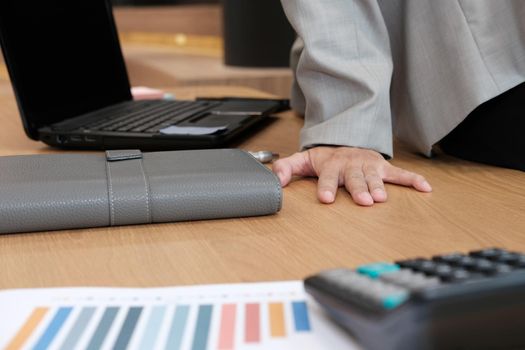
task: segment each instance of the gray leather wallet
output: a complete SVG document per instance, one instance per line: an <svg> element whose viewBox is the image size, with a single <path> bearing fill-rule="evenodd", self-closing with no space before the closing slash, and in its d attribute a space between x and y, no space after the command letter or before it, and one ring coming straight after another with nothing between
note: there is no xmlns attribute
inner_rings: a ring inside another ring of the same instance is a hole
<svg viewBox="0 0 525 350"><path fill-rule="evenodd" d="M142 153L137 150L123 150L92 154L61 154L0 157L0 233L9 233L123 225L265 215L275 213L281 209L282 194L279 182L275 175L246 152L235 149L219 149Z"/></svg>

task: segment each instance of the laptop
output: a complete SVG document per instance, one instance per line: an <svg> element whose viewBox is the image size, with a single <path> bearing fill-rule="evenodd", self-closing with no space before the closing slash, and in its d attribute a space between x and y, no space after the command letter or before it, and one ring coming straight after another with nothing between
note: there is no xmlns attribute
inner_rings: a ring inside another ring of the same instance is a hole
<svg viewBox="0 0 525 350"><path fill-rule="evenodd" d="M213 148L222 146L257 124L264 122L271 114L287 108L287 100L238 99L233 98L187 101L179 100L133 101L128 77L109 0L1 0L0 5L0 42L17 101L26 134L31 138L55 147L79 149L139 148L156 150L167 149Z"/></svg>

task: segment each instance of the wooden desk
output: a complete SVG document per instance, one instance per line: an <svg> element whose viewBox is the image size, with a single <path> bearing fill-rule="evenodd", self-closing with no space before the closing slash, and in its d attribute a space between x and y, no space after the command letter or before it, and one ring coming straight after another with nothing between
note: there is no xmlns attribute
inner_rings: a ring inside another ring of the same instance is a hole
<svg viewBox="0 0 525 350"><path fill-rule="evenodd" d="M388 185L389 202L368 208L359 207L352 202L348 194L341 190L334 205L322 205L315 199L315 179L297 180L284 190L283 210L276 215L264 217L78 230L0 236L0 288L67 286L167 286L172 285L300 279L321 269L384 260L389 261L397 259L491 246L497 246L525 251L525 173L502 169L455 160L445 156L430 160L409 154L398 147L394 163L424 174L432 182L434 193L422 194L406 188ZM13 96L4 93L0 98L0 153L4 155L56 152L39 143L30 141L23 134ZM303 122L292 113L283 113L278 121L242 144L243 149L271 149L286 156L297 148L298 131ZM173 90L180 99L198 95L262 95L254 90L214 87Z"/></svg>

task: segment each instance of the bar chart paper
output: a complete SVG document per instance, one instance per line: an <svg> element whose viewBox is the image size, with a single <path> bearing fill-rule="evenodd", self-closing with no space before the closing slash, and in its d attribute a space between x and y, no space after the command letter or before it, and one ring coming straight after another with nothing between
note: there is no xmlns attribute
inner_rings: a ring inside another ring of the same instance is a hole
<svg viewBox="0 0 525 350"><path fill-rule="evenodd" d="M50 349L62 350L79 349L95 350L100 349L232 350L239 349L302 349L359 349L352 338L332 323L305 292L300 281L256 283L157 288L65 288L8 290L0 292L0 349L10 350L27 349L39 350Z"/></svg>

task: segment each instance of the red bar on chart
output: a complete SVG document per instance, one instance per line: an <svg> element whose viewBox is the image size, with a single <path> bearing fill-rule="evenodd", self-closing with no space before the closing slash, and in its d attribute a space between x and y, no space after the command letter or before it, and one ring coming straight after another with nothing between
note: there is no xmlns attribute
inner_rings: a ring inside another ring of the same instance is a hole
<svg viewBox="0 0 525 350"><path fill-rule="evenodd" d="M236 304L222 304L220 327L219 335L219 339L218 350L234 350L234 334L235 328L236 308Z"/></svg>
<svg viewBox="0 0 525 350"><path fill-rule="evenodd" d="M260 342L260 305L257 303L248 303L245 307L245 342L250 343L256 343Z"/></svg>

